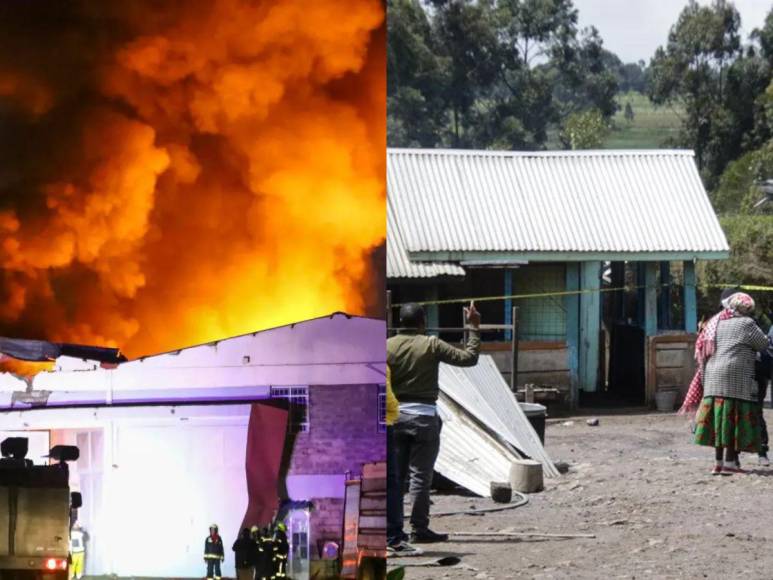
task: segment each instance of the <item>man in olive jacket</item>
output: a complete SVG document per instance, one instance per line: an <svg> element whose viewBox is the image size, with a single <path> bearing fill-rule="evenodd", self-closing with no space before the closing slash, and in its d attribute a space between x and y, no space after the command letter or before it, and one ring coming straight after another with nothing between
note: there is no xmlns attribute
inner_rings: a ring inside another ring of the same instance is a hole
<svg viewBox="0 0 773 580"><path fill-rule="evenodd" d="M406 477L410 474L409 492L412 500L412 510L410 518L412 530L410 541L417 543L443 542L449 538L446 534L438 534L429 529L430 491L435 462L439 451L441 422L437 412L436 403L439 395L438 372L440 362L455 366L466 367L477 365L480 346L480 315L472 304L465 311L465 319L470 329L466 349L456 348L434 336L426 335L425 313L420 305L412 303L401 306L400 321L403 331L387 340L387 361L391 374L392 389L399 402L400 415L394 426L394 439L397 451L401 493Z"/></svg>

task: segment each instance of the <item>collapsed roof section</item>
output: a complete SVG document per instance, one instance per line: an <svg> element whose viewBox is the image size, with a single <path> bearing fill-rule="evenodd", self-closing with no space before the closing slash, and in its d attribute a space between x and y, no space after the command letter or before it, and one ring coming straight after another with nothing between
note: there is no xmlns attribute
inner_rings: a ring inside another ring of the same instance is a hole
<svg viewBox="0 0 773 580"><path fill-rule="evenodd" d="M52 342L37 340L19 339L0 337L0 353L13 358L24 361L37 362L53 361L60 357L64 356L82 359L86 359L102 363L117 364L129 360L116 348L111 348Z"/></svg>

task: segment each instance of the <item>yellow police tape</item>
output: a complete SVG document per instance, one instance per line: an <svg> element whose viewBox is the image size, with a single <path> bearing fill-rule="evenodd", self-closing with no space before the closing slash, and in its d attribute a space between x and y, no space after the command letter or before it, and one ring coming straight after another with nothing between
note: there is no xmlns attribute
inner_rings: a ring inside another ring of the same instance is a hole
<svg viewBox="0 0 773 580"><path fill-rule="evenodd" d="M614 292L627 290L628 291L641 289L669 287L669 283L656 286L648 286L644 285L619 287L551 292L524 294L516 294L478 297L456 298L452 299L421 301L412 302L424 306L454 304L468 304L471 302L483 302L507 300L515 300L539 298L572 296L585 294ZM761 292L773 292L773 287L765 286L749 285L713 284L705 286L709 288L739 288L744 291ZM400 307L407 303L397 303L389 305L393 308Z"/></svg>

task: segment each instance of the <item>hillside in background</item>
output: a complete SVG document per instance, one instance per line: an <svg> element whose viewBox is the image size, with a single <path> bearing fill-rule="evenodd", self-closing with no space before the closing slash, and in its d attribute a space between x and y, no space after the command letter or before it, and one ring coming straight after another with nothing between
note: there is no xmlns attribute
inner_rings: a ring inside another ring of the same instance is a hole
<svg viewBox="0 0 773 580"><path fill-rule="evenodd" d="M641 149L670 147L669 142L677 138L680 128L680 117L683 110L665 106L656 106L643 94L636 92L618 93L616 100L620 107L612 119L612 128L604 141L603 148L608 149ZM634 114L633 121L625 119L625 109L626 103L630 103Z"/></svg>
<svg viewBox="0 0 773 580"><path fill-rule="evenodd" d="M634 91L616 94L615 101L620 107L610 120L610 129L602 145L602 149L641 149L674 148L670 143L677 138L680 130L680 116L683 112L681 107L659 106L654 105L645 94ZM548 131L547 149L555 150L566 148L559 140L559 131L556 127ZM630 103L634 115L632 120L625 119L625 103Z"/></svg>

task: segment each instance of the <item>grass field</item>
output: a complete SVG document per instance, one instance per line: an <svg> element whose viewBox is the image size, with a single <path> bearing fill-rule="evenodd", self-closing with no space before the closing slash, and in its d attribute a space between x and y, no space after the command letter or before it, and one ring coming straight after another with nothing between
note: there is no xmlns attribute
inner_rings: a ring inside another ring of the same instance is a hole
<svg viewBox="0 0 773 580"><path fill-rule="evenodd" d="M603 145L607 149L633 149L656 148L664 147L669 137L676 137L679 131L681 110L668 107L655 107L644 94L636 92L618 94L617 99L620 109L612 119L613 127ZM624 110L626 102L630 102L634 113L634 119L630 122L625 119Z"/></svg>

